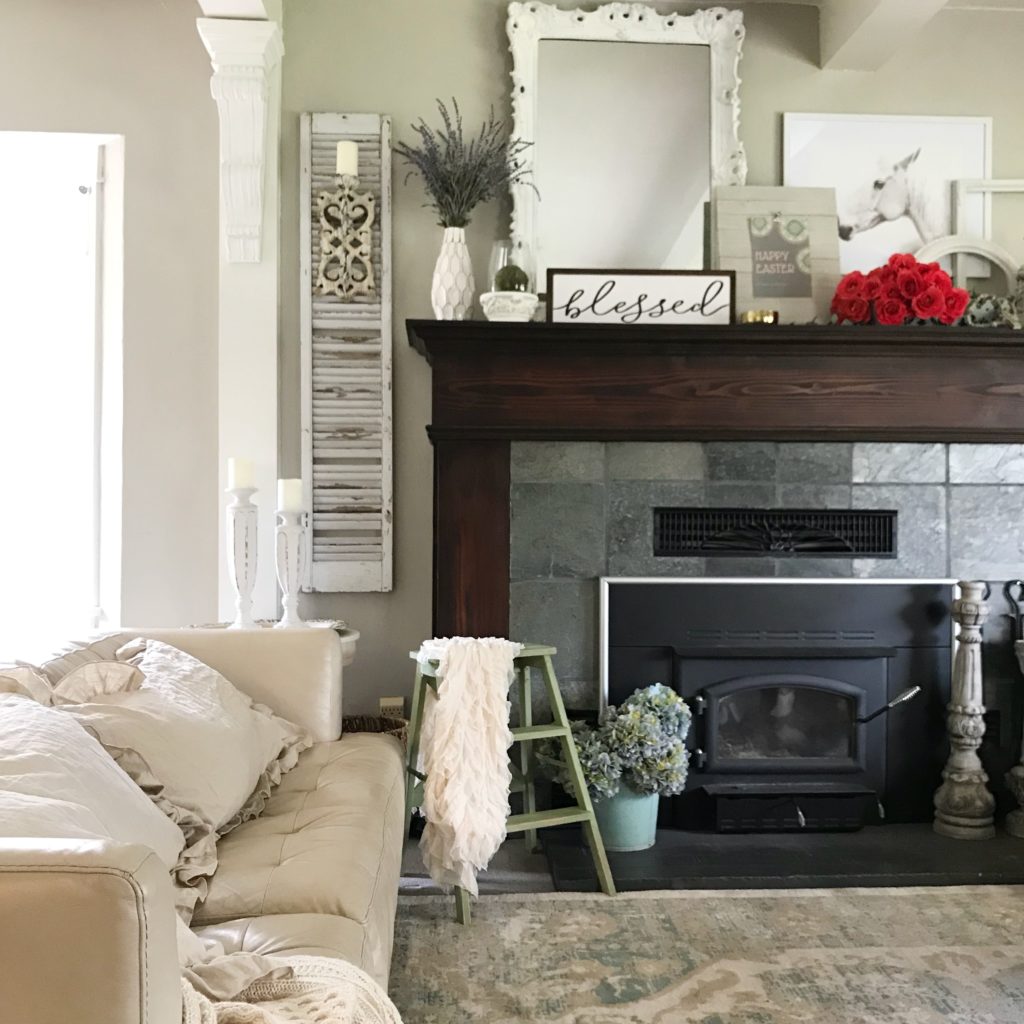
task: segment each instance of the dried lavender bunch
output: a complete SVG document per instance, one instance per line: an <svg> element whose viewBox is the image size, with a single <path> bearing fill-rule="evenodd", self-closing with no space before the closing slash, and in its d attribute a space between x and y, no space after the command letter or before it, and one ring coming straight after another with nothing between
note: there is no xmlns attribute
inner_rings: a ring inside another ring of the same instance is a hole
<svg viewBox="0 0 1024 1024"><path fill-rule="evenodd" d="M428 206L435 209L442 227L465 227L475 206L491 199L507 186L526 180L529 173L522 161L522 155L531 144L520 140L506 141L506 122L496 119L492 108L478 135L466 141L462 118L457 102L453 99L451 113L441 100L436 101L443 125L440 129L431 128L422 118L411 126L421 139L418 146L396 143L395 150L412 167L405 179L419 174L430 199Z"/></svg>

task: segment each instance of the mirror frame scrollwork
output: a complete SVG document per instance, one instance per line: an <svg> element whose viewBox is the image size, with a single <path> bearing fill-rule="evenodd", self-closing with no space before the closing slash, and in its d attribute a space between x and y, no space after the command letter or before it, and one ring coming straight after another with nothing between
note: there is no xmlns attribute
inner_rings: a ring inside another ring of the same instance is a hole
<svg viewBox="0 0 1024 1024"><path fill-rule="evenodd" d="M513 137L529 142L535 142L538 107L538 46L543 39L707 45L710 49L711 110L710 115L711 147L710 183L712 190L718 185L745 185L747 169L745 152L739 137L739 64L745 32L742 12L720 8L702 9L688 15L670 13L662 14L644 3L608 2L592 11L563 9L537 0L514 0L508 7L507 32L513 59ZM515 251L534 250L539 197L528 180L511 187L513 206L511 233Z"/></svg>

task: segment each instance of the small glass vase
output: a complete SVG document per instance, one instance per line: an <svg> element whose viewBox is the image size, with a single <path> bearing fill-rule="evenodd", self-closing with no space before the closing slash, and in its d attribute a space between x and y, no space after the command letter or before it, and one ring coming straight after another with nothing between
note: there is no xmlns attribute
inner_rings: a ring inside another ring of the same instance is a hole
<svg viewBox="0 0 1024 1024"><path fill-rule="evenodd" d="M531 293L533 289L532 264L527 251L521 247L517 254L510 239L495 241L492 247L488 268L488 289L493 292L514 292Z"/></svg>

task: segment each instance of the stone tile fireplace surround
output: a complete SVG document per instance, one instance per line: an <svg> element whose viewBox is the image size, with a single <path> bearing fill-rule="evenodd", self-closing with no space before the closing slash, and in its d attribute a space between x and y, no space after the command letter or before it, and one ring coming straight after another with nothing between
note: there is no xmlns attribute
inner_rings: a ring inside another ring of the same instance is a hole
<svg viewBox="0 0 1024 1024"><path fill-rule="evenodd" d="M725 442L542 442L513 442L511 460L511 636L542 636L559 647L558 672L569 705L580 710L598 707L598 577L605 576L739 577L970 578L992 581L992 612L985 630L986 703L991 710L989 743L1013 750L1014 709L1021 686L1012 650L1001 590L1003 581L1024 574L1024 444ZM898 511L898 557L891 559L776 557L654 558L651 509L664 505L746 507L891 509Z"/></svg>
<svg viewBox="0 0 1024 1024"><path fill-rule="evenodd" d="M1024 573L1024 445L736 441L674 442L524 441L511 445L511 636L543 636L559 647L559 677L573 708L597 708L597 580L604 575L639 577L844 577L870 579L975 579L992 581L992 612L985 630L986 680L993 697L1010 694L1017 683L1001 590L1002 583ZM891 559L780 557L654 558L651 508L664 505L770 508L840 508L895 509L898 513L898 557Z"/></svg>

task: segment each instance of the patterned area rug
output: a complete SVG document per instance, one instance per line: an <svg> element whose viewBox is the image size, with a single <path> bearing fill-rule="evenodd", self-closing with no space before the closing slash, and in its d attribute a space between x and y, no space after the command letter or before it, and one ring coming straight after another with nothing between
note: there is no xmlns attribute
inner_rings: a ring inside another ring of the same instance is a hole
<svg viewBox="0 0 1024 1024"><path fill-rule="evenodd" d="M652 892L606 897L567 893L485 897L475 905L473 925L465 929L452 922L452 900L432 895L400 898L390 992L406 1024L627 1024L1021 1024L1024 1020L1024 887L980 886L955 888Z"/></svg>

